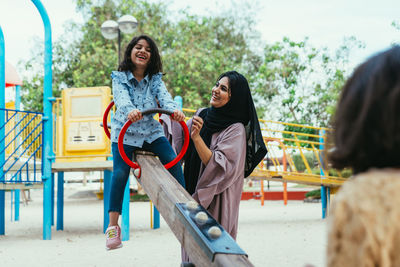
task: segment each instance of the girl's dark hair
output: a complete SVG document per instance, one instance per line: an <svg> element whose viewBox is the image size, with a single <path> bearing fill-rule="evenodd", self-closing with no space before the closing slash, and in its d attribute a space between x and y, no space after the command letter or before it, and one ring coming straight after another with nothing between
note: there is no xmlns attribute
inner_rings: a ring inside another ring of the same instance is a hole
<svg viewBox="0 0 400 267"><path fill-rule="evenodd" d="M370 168L400 167L400 46L394 46L393 48L377 54L358 66L343 88L341 96L337 106L337 110L334 121L334 131L333 135L334 149L328 154L333 167L340 169L347 167L351 167L355 173L363 172Z"/></svg>
<svg viewBox="0 0 400 267"><path fill-rule="evenodd" d="M133 48L139 41L139 40L143 39L147 41L150 47L151 51L151 55L149 64L144 74L151 76L157 73L162 72L162 63L160 54L156 44L153 39L146 35L140 35L133 38L128 45L125 51L123 60L120 64L118 70L121 71L135 71L135 66L131 60L131 53Z"/></svg>

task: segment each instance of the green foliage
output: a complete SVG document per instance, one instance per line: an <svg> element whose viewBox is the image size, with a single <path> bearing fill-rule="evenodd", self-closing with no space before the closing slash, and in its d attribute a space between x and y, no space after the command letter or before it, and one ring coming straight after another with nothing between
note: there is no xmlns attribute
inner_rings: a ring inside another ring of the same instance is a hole
<svg viewBox="0 0 400 267"><path fill-rule="evenodd" d="M312 144L308 143L302 141L315 142L319 142L319 138L308 135L317 135L319 134L317 130L312 128L302 127L290 125L285 125L285 126L284 130L292 133L284 133L282 134L283 138L288 139L296 139L300 142L298 142L301 148L302 147L312 148ZM294 146L298 146L297 145L296 141L287 140L283 140L286 145ZM300 134L296 134L295 136L295 133L302 133ZM305 135L300 135L302 134L307 134Z"/></svg>
<svg viewBox="0 0 400 267"><path fill-rule="evenodd" d="M104 39L99 29L103 21L110 19L116 20L124 14L130 14L137 18L139 25L134 35L147 34L154 38L162 55L165 75L164 80L172 96L179 95L183 96L184 106L188 108L196 108L208 105L212 88L219 74L228 70L235 69L248 76L250 72L257 69L256 64L262 61L260 57L254 54L248 43L255 39L250 35L254 31L251 13L239 20L232 11L210 16L194 16L183 11L179 12L179 16L171 18L165 3L154 3L149 1L107 0L92 1L88 0L76 0L77 10L86 19L82 26L71 22L67 27L65 37L54 43L53 57L54 61L53 70L53 84L55 96L59 96L61 88L76 87L103 86L111 86L110 73L118 68L117 41ZM42 95L43 73L39 73L32 78L25 78L24 94L23 103L26 109L42 111L41 93ZM25 63L26 69L33 65L40 66L43 56L42 50L36 50L33 57ZM133 36L122 34L121 51L121 57L126 46ZM240 14L249 14L246 10L242 9Z"/></svg>
<svg viewBox="0 0 400 267"><path fill-rule="evenodd" d="M149 198L148 195L144 194L145 195L137 194L131 194L130 197L130 202L147 202L151 200Z"/></svg>
<svg viewBox="0 0 400 267"><path fill-rule="evenodd" d="M319 160L318 160L313 152L305 152L303 154L307 161L311 169L311 173L315 175L320 175L321 171L319 165ZM297 171L299 172L303 172L307 171L305 166L304 161L300 153L296 153L291 155L292 159ZM340 170L330 168L328 171L328 175L331 176L338 177L347 178L351 177L353 173L350 169L346 169Z"/></svg>
<svg viewBox="0 0 400 267"><path fill-rule="evenodd" d="M348 178L352 176L353 174L351 170L350 169L346 169L340 170L330 168L328 171L328 175L331 176L337 177ZM319 175L321 174L321 171L319 167L312 169L312 174Z"/></svg>
<svg viewBox="0 0 400 267"><path fill-rule="evenodd" d="M343 45L337 49L335 55L331 55L326 48L318 49L310 45L307 38L299 42L295 42L286 37L281 42L277 42L273 44L266 44L264 52L264 61L260 67L257 80L256 93L263 98L269 100L272 104L267 107L266 112L276 115L278 120L295 123L322 126L329 126L331 117L334 113L339 91L344 84L347 74L346 66L348 62L349 52L355 47L362 47L362 44L353 37L345 39Z"/></svg>
<svg viewBox="0 0 400 267"><path fill-rule="evenodd" d="M303 172L306 171L306 167L305 165L302 157L301 154L298 153L296 154L291 155L292 159L297 171L299 172ZM318 164L318 160L315 156L314 153L303 153L303 154L307 161L310 167L311 168L313 169Z"/></svg>
<svg viewBox="0 0 400 267"><path fill-rule="evenodd" d="M305 194L305 197L310 198L316 199L320 199L321 197L321 190L319 189L314 190L310 191Z"/></svg>
<svg viewBox="0 0 400 267"><path fill-rule="evenodd" d="M166 44L163 48L163 57L168 75L166 79L167 87L173 90L174 94L180 94L183 98L185 107L192 108L196 108L208 105L212 88L219 74L225 71L233 69L238 69L245 62L247 58L254 56L249 48L244 33L235 31L235 22L233 17L204 17L192 16L187 13L185 19L178 22L173 29L175 32L170 34L172 38L165 40Z"/></svg>
<svg viewBox="0 0 400 267"><path fill-rule="evenodd" d="M196 109L208 105L212 88L219 74L234 69L244 74L249 81L260 119L267 113L270 119L319 126L329 126L340 90L347 76L347 67L349 51L362 45L353 38L346 39L333 56L326 48L318 49L310 45L307 38L299 43L285 37L282 41L271 44L263 44L254 26L258 2L234 1L231 8L226 8L221 12L205 16L191 15L185 10L173 13L166 8L168 3L143 0L136 1L122 0L75 0L77 10L84 18L84 24L69 23L62 38L53 43L53 95L57 97L63 88L99 86L111 86L110 72L118 68L117 41L104 39L100 31L101 24L108 19L116 20L124 14L130 14L138 19L138 27L134 35L147 34L154 38L162 55L166 86L172 95L182 95L184 107ZM42 111L43 71L43 45L37 41L31 58L22 63L30 73L36 73L31 77L24 77L22 102L26 110ZM126 46L133 36L122 34L121 47L121 57ZM259 47L264 49L262 53L257 53Z"/></svg>
<svg viewBox="0 0 400 267"><path fill-rule="evenodd" d="M330 169L329 171L329 175L332 176L347 178L351 177L353 174L352 170L350 169L337 170L335 169Z"/></svg>
<svg viewBox="0 0 400 267"><path fill-rule="evenodd" d="M20 65L23 64L26 71L30 73L36 73L31 77L24 77L22 89L21 101L24 105L24 109L32 111L41 112L43 111L43 85L44 81L43 78L44 72L43 68L44 48L43 43L37 39L34 40L36 50L32 50L32 58L28 59L25 63L19 62ZM55 53L55 56L53 56L53 96L58 97L60 96L60 90L58 90L59 86L64 83L65 78L65 74L61 72L60 68L58 68L59 64L63 64L61 59L58 55L60 54L61 48L59 44L55 44L53 47L53 53Z"/></svg>

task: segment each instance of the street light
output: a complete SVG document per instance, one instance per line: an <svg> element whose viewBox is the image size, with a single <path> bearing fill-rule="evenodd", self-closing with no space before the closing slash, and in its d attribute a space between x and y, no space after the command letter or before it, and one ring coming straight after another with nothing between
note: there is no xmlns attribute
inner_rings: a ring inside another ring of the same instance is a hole
<svg viewBox="0 0 400 267"><path fill-rule="evenodd" d="M113 20L108 20L102 23L101 28L101 32L104 38L109 39L114 39L118 37L118 64L119 66L121 60L120 57L121 35L120 33L121 31L126 34L132 34L137 26L138 22L137 22L136 18L130 15L125 15L120 18L119 17L118 22L117 22Z"/></svg>

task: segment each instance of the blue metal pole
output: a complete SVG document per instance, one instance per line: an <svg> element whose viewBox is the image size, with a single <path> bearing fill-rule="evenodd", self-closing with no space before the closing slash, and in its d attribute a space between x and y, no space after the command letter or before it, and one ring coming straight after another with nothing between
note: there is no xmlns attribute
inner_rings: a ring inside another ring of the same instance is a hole
<svg viewBox="0 0 400 267"><path fill-rule="evenodd" d="M10 207L10 220L13 221L13 200L14 190L11 190L10 193L10 201L11 199L10 204L11 204Z"/></svg>
<svg viewBox="0 0 400 267"><path fill-rule="evenodd" d="M1 109L5 109L5 52L4 37L3 32L1 26L0 26L0 126L3 126L5 123L5 115L4 110ZM0 189L0 235L5 235L5 191ZM1 127L0 132L0 147L5 147L5 143L4 139L5 135L5 127ZM0 152L0 166L2 166L5 164L5 151ZM3 178L4 173L3 166L0 169L0 182L5 179Z"/></svg>
<svg viewBox="0 0 400 267"><path fill-rule="evenodd" d="M174 99L174 100L178 105L178 106L182 111L183 105L183 101L182 97L178 95L179 96L175 96Z"/></svg>
<svg viewBox="0 0 400 267"><path fill-rule="evenodd" d="M15 192L14 204L15 210L15 221L19 221L20 200L20 189L16 189ZM16 85L15 88L15 108L16 110L20 110L20 105L21 101L20 92L21 87L20 85ZM16 146L17 148L19 144L18 140L20 139L18 137L17 142L17 146ZM17 114L17 121L19 121L19 114ZM19 129L19 125L17 128L17 133Z"/></svg>
<svg viewBox="0 0 400 267"><path fill-rule="evenodd" d="M55 187L55 180L54 173L51 173L51 224L53 227L54 223L54 210L55 208L54 199L55 193L54 195Z"/></svg>
<svg viewBox="0 0 400 267"><path fill-rule="evenodd" d="M322 213L322 217L323 219L326 218L327 212L327 193L326 186L321 185L321 195ZM323 164L323 152L322 152L324 149L324 140L323 136L325 135L325 130L320 130L320 135L319 140L320 144L321 156L320 162L321 160L321 164ZM320 170L321 179L324 179L326 174L325 175L323 169L327 169L323 166L322 167L321 165Z"/></svg>
<svg viewBox="0 0 400 267"><path fill-rule="evenodd" d="M15 191L14 202L15 211L14 215L14 219L15 221L19 221L20 207L20 189L16 189Z"/></svg>
<svg viewBox="0 0 400 267"><path fill-rule="evenodd" d="M58 172L57 179L58 179L57 190L57 221L56 230L63 230L63 220L64 208L63 210L64 204L64 172Z"/></svg>
<svg viewBox="0 0 400 267"><path fill-rule="evenodd" d="M157 229L160 228L160 214L153 202L153 229Z"/></svg>
<svg viewBox="0 0 400 267"><path fill-rule="evenodd" d="M104 187L103 196L103 207L104 211L103 220L103 233L105 233L109 223L109 216L108 212L109 206L109 194L110 196L112 174L110 170L104 170L104 176L103 183Z"/></svg>
<svg viewBox="0 0 400 267"><path fill-rule="evenodd" d="M129 239L129 217L130 191L129 184L130 186L129 177L124 191L123 203L122 208L122 218L121 229L122 241L128 241Z"/></svg>
<svg viewBox="0 0 400 267"><path fill-rule="evenodd" d="M52 139L53 132L52 127L52 103L53 99L52 94L52 46L51 27L49 18L47 12L42 4L40 0L31 0L38 10L41 16L44 26L44 88L43 99L44 115L43 119L44 123L43 159L42 169L43 175L42 179L44 184L43 201L43 240L51 240L51 192L52 188L51 177L51 168L52 160L54 157Z"/></svg>
<svg viewBox="0 0 400 267"><path fill-rule="evenodd" d="M16 85L15 88L15 108L16 110L20 110L21 96L21 87L20 85Z"/></svg>

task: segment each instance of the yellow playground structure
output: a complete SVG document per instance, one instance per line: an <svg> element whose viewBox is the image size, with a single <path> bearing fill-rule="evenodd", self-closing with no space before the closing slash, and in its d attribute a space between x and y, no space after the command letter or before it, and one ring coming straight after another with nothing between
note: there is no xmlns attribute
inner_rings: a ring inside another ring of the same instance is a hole
<svg viewBox="0 0 400 267"><path fill-rule="evenodd" d="M61 99L57 99L54 109L54 113L57 117L54 129L56 129L55 148L56 162L96 161L104 161L110 155L110 142L100 125L102 121L104 111L111 100L111 91L109 87L88 87L86 88L69 88L62 90L62 95Z"/></svg>
<svg viewBox="0 0 400 267"><path fill-rule="evenodd" d="M267 157L254 171L250 177L257 179L296 183L317 186L321 185L333 188L339 187L346 179L342 177L341 173L332 171L324 160L324 147L327 135L332 129L267 120L260 120L261 129L268 152ZM104 111L112 99L110 87L89 87L87 88L70 88L62 90L62 97L55 102L54 111L57 116L55 147L56 162L85 161L103 161L110 156L110 142L99 125L101 124ZM189 117L196 112L194 109L182 109Z"/></svg>
<svg viewBox="0 0 400 267"><path fill-rule="evenodd" d="M345 180L339 171L334 174L330 171L323 155L326 142L326 133L332 130L326 128L272 121L260 120L264 138L268 151L268 163L272 163L272 167L267 164L261 164L251 175L255 177L279 178L286 182L298 183L312 185L323 185L331 187L339 187Z"/></svg>

